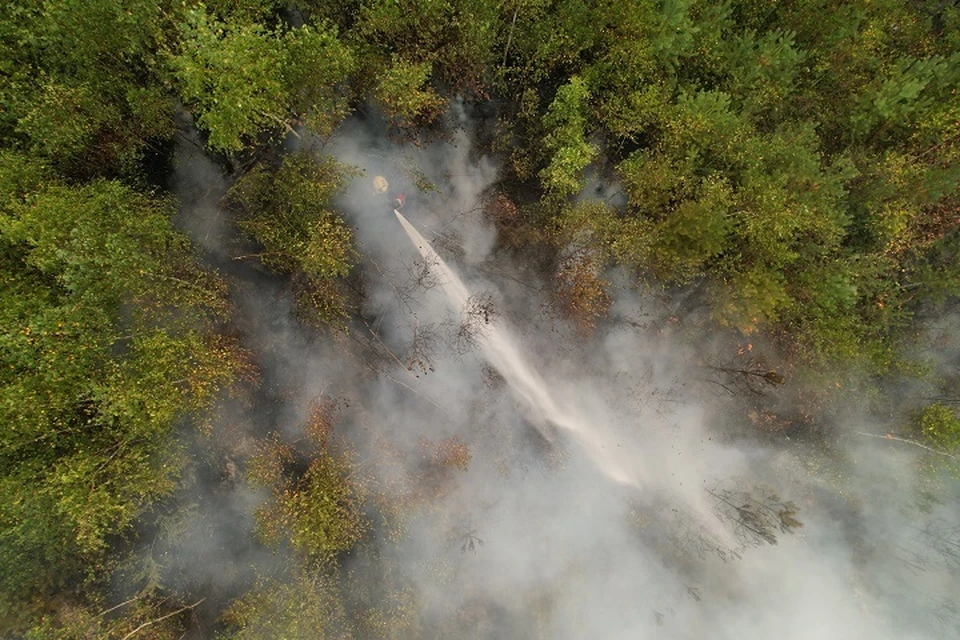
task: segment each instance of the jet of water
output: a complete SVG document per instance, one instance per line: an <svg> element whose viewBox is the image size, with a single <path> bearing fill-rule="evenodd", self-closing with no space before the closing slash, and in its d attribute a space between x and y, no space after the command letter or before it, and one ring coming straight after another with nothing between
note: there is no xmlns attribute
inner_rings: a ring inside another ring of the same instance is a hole
<svg viewBox="0 0 960 640"><path fill-rule="evenodd" d="M487 327L480 337L480 343L487 360L502 376L510 388L533 412L535 426L548 441L554 442L553 435L547 426L551 424L571 433L605 474L617 483L638 487L636 475L614 442L603 437L589 423L578 416L572 408L561 407L551 394L548 386L536 370L530 367L509 330L501 321ZM470 293L465 284L403 215L394 209L395 215L409 237L431 269L435 269L450 302L456 312L464 312L469 303Z"/></svg>

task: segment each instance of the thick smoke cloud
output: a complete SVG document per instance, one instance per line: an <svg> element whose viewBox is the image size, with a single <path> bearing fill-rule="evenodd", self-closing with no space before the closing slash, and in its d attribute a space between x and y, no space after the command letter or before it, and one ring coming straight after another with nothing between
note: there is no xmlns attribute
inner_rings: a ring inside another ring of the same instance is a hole
<svg viewBox="0 0 960 640"><path fill-rule="evenodd" d="M376 122L351 120L329 141L311 146L361 170L336 203L357 234L363 295L349 338L318 337L297 325L289 292L278 279L230 259L232 234L212 196L196 197L202 184L221 195L227 184L201 156L181 157L175 185L186 203L183 225L210 254L212 262L233 276L240 324L262 370L263 396L214 428L243 423L238 441L278 429L293 438L311 399L324 394L347 405L336 428L393 503L403 506L406 533L397 544L379 543L413 594L427 627L456 624L467 637L626 638L939 638L958 633L949 597L958 590L958 519L953 505L924 500L924 485L937 479L917 473L916 451L855 435L885 431L867 416L844 414L828 448L796 438L745 438L740 401L715 383L725 374L700 366L718 353L736 357L736 339L676 315L677 305L657 292L629 286L625 274L611 274L617 300L609 322L585 339L552 310L549 275L533 273L526 258L496 248L496 231L483 211L497 184L497 162L474 149L470 118L462 112L452 114L448 138L421 146L391 141ZM506 331L563 412L563 421L547 425L484 356L483 342L494 331ZM402 212L465 281L473 296L466 309L451 304L438 269L418 253L392 213L392 195L407 197ZM249 519L210 513L219 543L184 535L180 553L199 548L193 570L214 581L225 565L218 552ZM428 473L429 451L442 441L463 443L471 455L467 469ZM248 514L256 500L240 479L214 499ZM616 200L617 187L597 180L585 193ZM230 562L270 566L251 545L250 555ZM372 188L377 174L391 182L387 195ZM381 581L375 569L357 567L364 580ZM228 455L243 456L243 447L235 444Z"/></svg>

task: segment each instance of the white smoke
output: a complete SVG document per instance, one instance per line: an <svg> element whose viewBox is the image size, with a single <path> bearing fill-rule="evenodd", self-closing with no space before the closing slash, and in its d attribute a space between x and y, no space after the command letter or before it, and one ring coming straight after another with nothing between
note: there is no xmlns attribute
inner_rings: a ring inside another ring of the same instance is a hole
<svg viewBox="0 0 960 640"><path fill-rule="evenodd" d="M958 631L948 603L960 586L949 550L958 515L950 504L922 503L915 453L844 435L877 428L848 419L826 448L816 441L742 436L757 429L710 378L721 375L698 366L708 353L736 353L735 341L701 323L670 322L677 308L654 291L618 286L612 320L586 340L551 309L548 275L531 272L529 258L497 248L495 227L483 216L484 204L496 184L496 162L474 150L468 121L461 114L449 139L419 146L388 140L376 125L351 120L322 150L362 170L337 203L354 229L361 254L362 304L347 340L316 339L296 325L286 293L267 287L243 287L241 309L249 342L261 353L267 382L285 388L293 398L268 417L254 410L252 434L262 435L270 424L296 424L307 400L320 394L342 398L350 406L337 427L403 514L405 534L399 541L373 540L412 591L430 636L455 628L466 637L621 638L942 638ZM746 495L761 500L774 494L782 505L792 501L803 527L776 531L777 544L762 543L738 508ZM423 445L450 438L465 445L471 456L467 469L426 477ZM941 550L924 530L931 522L941 527ZM402 217L391 209L397 191L407 198ZM378 194L372 177L386 176L391 192ZM371 569L367 581L386 580Z"/></svg>

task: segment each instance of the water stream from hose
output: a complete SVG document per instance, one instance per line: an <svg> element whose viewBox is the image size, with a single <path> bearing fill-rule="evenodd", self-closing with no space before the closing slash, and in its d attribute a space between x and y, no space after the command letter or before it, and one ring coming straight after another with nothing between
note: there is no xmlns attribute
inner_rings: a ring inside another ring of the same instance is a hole
<svg viewBox="0 0 960 640"><path fill-rule="evenodd" d="M638 482L622 449L611 439L605 438L587 421L578 416L574 410L561 406L552 395L548 386L539 373L528 364L503 319L485 326L479 337L485 358L502 376L512 391L532 412L534 425L548 441L554 442L555 436L548 425L552 425L571 434L605 475L619 483L638 487ZM464 313L469 307L471 295L465 284L423 237L399 211L393 210L398 220L428 266L436 272L451 305L456 313Z"/></svg>

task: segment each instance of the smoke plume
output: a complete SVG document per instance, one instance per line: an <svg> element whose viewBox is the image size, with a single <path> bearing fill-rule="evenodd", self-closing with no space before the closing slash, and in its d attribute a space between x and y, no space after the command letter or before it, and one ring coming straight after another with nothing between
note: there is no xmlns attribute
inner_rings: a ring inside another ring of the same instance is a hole
<svg viewBox="0 0 960 640"><path fill-rule="evenodd" d="M497 245L497 229L485 212L497 189L497 161L475 149L471 118L454 112L445 138L419 146L389 139L377 121L350 119L330 141L302 143L360 169L335 204L354 230L360 256L358 310L346 336L319 335L299 325L287 285L248 261L232 260L236 241L217 203L227 184L211 162L184 143L173 184L185 203L182 225L230 278L242 336L260 368L261 386L253 401L228 403L211 436L232 438L214 467L248 454L249 442L274 430L294 439L312 400L322 396L343 405L336 431L403 520L401 536L374 531L368 544L380 547L380 564L347 558L347 568L371 584L399 584L412 596L428 636L443 628L478 638L941 638L957 633L960 621L950 595L959 592L960 526L954 505L929 498L937 472L921 473L916 450L857 433L884 434L887 427L868 415L836 408L828 445L803 433L763 435L764 419L741 409L757 390L743 386L744 344L696 315L678 315L678 298L620 273L608 274L616 301L609 318L587 337L561 317L551 295L551 274L537 271L536 261ZM282 572L282 564L251 540L238 545L236 530L250 527L250 513L261 498L238 476L225 485L221 474L213 484L197 480L192 498L207 506L169 547L191 583L216 583L230 595L246 568ZM617 199L618 188L597 178L581 198ZM406 221L430 246L421 252L403 227ZM786 395L790 379L781 387L761 387L757 393ZM393 213L395 195L404 195L403 222ZM387 193L374 189L374 176L387 178ZM465 291L451 293L452 277L462 280Z"/></svg>

